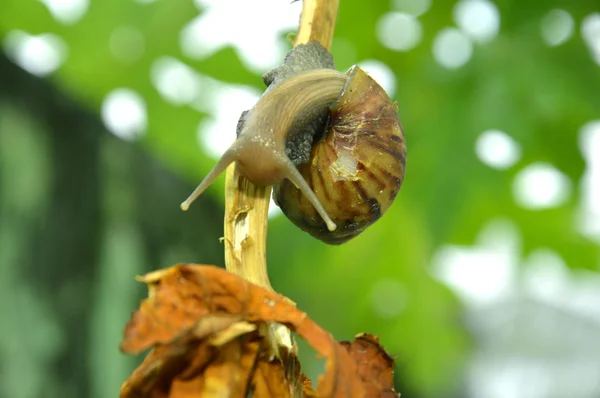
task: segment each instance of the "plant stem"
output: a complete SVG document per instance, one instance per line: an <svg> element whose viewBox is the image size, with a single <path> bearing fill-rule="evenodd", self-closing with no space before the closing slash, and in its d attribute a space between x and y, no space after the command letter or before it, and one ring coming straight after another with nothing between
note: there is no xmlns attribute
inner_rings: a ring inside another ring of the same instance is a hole
<svg viewBox="0 0 600 398"><path fill-rule="evenodd" d="M324 47L329 50L331 47L336 20L339 3L339 0L304 0L303 5L302 14L299 27L298 34L295 39L294 46L305 43L311 40L316 40Z"/></svg>
<svg viewBox="0 0 600 398"><path fill-rule="evenodd" d="M272 187L261 187L254 184L238 172L237 164L233 163L226 171L224 241L225 245L225 263L227 271L242 277L250 282L273 291L268 278L266 259L266 242L268 215L268 209Z"/></svg>
<svg viewBox="0 0 600 398"><path fill-rule="evenodd" d="M228 271L262 287L273 290L268 277L266 258L266 244L269 202L272 189L268 187L258 187L240 174L235 161L226 171L224 238L225 245L225 264ZM295 40L294 46L305 43L311 40L318 40L327 50L331 47L339 0L304 0L298 35Z"/></svg>

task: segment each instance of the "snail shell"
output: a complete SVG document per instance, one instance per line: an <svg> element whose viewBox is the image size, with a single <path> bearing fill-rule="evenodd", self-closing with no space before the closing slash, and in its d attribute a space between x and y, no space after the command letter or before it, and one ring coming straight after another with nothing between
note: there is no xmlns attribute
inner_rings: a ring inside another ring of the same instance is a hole
<svg viewBox="0 0 600 398"><path fill-rule="evenodd" d="M397 107L378 84L358 67L354 67L346 74L336 71L331 54L315 40L292 49L286 56L284 63L263 76L268 88L253 108L243 113L238 123L238 137L193 192L180 206L184 211L233 161L238 164L240 172L256 185L275 185L274 198L288 218L300 228L326 243L340 244L357 235L382 216L392 203L403 181L406 155L406 146L397 113Z"/></svg>
<svg viewBox="0 0 600 398"><path fill-rule="evenodd" d="M330 244L340 244L358 235L382 216L391 205L400 189L404 178L406 158L406 146L401 125L397 113L397 108L380 85L358 67L353 66L348 73L349 77L338 99L330 106L329 119L324 137L314 142L309 161L297 167L337 228L331 232L308 199L288 180L284 180L275 186L273 195L276 203L293 223L316 238Z"/></svg>

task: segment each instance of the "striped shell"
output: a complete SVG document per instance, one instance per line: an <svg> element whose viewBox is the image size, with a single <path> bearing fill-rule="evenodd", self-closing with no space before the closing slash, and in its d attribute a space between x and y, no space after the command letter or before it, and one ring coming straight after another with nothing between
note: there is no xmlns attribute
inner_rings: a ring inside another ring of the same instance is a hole
<svg viewBox="0 0 600 398"><path fill-rule="evenodd" d="M382 216L393 202L402 184L405 171L406 147L402 129L397 113L397 106L374 80L359 68L355 66L348 71L349 79L339 97L330 107L330 116L325 135L313 145L310 161L297 167L337 226L336 230L331 232L304 195L287 179L275 186L273 195L276 203L293 223L316 238L330 244L340 244L356 236Z"/></svg>

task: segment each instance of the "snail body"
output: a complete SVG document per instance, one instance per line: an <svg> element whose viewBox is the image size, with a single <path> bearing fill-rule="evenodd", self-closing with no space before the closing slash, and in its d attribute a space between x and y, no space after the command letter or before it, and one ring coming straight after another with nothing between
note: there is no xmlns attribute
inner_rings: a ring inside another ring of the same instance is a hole
<svg viewBox="0 0 600 398"><path fill-rule="evenodd" d="M303 135L303 127L308 123L307 119L314 120L320 116L325 117L329 106L339 95L347 79L346 75L331 69L316 69L299 73L265 93L250 112L245 120L237 139L223 155L215 166L187 199L180 206L186 211L190 204L233 162L237 160L242 174L257 185L273 185L285 179L292 181L310 201L325 222L329 230L333 231L336 227L324 210L322 205L299 172L289 155L294 153L294 149L286 150L288 140L296 140Z"/></svg>
<svg viewBox="0 0 600 398"><path fill-rule="evenodd" d="M406 149L395 105L380 86L358 67L352 67L347 74L335 71L332 60L319 61L314 64L305 64L306 54L294 58L294 51L314 50L329 57L329 53L314 41L305 46L296 48L286 56L286 63L264 76L269 88L253 108L243 114L238 125L238 137L194 191L180 206L184 211L233 161L237 162L241 173L256 185L274 185L274 199L289 219L302 229L327 243L342 243L357 235L381 216L393 201L402 183L405 165Z"/></svg>
<svg viewBox="0 0 600 398"><path fill-rule="evenodd" d="M274 187L274 200L289 219L301 229L329 244L340 244L358 235L382 216L392 203L400 189L404 177L406 157L406 147L395 103L391 101L383 89L359 67L352 67L349 72L349 78L338 98L330 107L330 113L325 136L312 147L310 162L301 164L298 168L337 227L336 231L329 231L308 201L292 184L285 180Z"/></svg>

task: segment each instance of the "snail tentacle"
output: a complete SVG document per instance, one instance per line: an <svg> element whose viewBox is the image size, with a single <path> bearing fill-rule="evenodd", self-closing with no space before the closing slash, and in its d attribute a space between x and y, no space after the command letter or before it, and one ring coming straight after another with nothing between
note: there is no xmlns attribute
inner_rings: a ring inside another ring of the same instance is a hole
<svg viewBox="0 0 600 398"><path fill-rule="evenodd" d="M329 231L335 231L337 227L336 225L327 213L324 207L304 178L293 163L288 160L284 166L287 173L285 177L293 183L309 201L326 224Z"/></svg>
<svg viewBox="0 0 600 398"><path fill-rule="evenodd" d="M331 69L317 69L302 72L282 82L266 93L249 113L244 114L238 124L240 132L238 138L194 191L180 206L184 212L194 200L234 161L242 163L244 173L252 182L262 185L268 185L280 182L284 178L289 178L304 193L323 218L329 230L333 231L336 227L296 168L293 161L286 155L286 144L288 139L297 139L299 135L308 134L324 121L330 105L339 95L347 80L347 75ZM304 156L308 159L310 147ZM312 142L313 136L306 138Z"/></svg>
<svg viewBox="0 0 600 398"><path fill-rule="evenodd" d="M199 197L216 179L227 167L237 159L237 146L235 142L222 156L217 163L185 201L180 204L180 208L184 211L188 210L191 203Z"/></svg>

